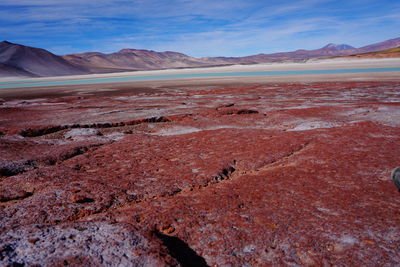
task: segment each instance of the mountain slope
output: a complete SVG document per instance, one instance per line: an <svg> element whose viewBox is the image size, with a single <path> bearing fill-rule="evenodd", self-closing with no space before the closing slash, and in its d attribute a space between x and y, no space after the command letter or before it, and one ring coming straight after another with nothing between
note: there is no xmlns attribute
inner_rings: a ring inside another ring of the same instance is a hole
<svg viewBox="0 0 400 267"><path fill-rule="evenodd" d="M80 65L94 71L102 69L138 70L148 70L172 68L194 67L209 66L211 63L206 60L191 57L184 54L170 51L164 52L158 52L146 50L130 49L124 49L115 53L107 54L92 52L77 54L67 55L62 58L74 64ZM224 62L219 62L219 64L224 64Z"/></svg>
<svg viewBox="0 0 400 267"><path fill-rule="evenodd" d="M0 63L0 77L37 77L37 75L15 67L9 66L5 64Z"/></svg>
<svg viewBox="0 0 400 267"><path fill-rule="evenodd" d="M323 57L338 56L350 55L356 51L356 48L345 44L329 44L319 49L311 50L298 50L290 52L282 52L270 54L261 54L249 56L241 57L225 57L207 58L208 61L214 61L218 62L222 61L224 62L228 62L232 64L248 64L261 63L283 61L299 60L303 60L313 58Z"/></svg>
<svg viewBox="0 0 400 267"><path fill-rule="evenodd" d="M89 72L81 66L74 65L60 57L53 54L43 49L35 48L12 43L4 41L0 43L0 61L3 65L2 70L7 67L8 69L13 68L21 71L22 74L24 72L32 74L29 76L55 76L66 75L85 74Z"/></svg>
<svg viewBox="0 0 400 267"><path fill-rule="evenodd" d="M377 43L365 46L357 49L357 54L364 53L380 51L398 47L400 46L400 38L394 38L396 39L392 39Z"/></svg>

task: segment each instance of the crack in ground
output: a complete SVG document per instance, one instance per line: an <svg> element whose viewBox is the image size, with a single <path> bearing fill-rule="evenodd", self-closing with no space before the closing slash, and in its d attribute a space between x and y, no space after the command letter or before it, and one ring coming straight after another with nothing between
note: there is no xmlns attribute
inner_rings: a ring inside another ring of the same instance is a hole
<svg viewBox="0 0 400 267"><path fill-rule="evenodd" d="M238 177L244 175L256 175L260 173L269 169L279 167L277 166L282 166L282 163L288 160L294 156L302 152L306 149L308 148L311 143L311 141L307 141L309 142L304 143L301 147L277 159L275 159L268 163L254 170L246 171L238 171L234 177Z"/></svg>
<svg viewBox="0 0 400 267"><path fill-rule="evenodd" d="M283 162L288 160L294 156L300 153L310 145L310 142L307 142L299 148L292 151L277 159L275 159L271 162L256 169L257 170L243 171L237 169L237 162L238 161L234 160L219 171L218 171L216 175L212 176L202 184L194 184L187 187L183 189L181 188L176 188L175 190L147 197L143 197L137 196L126 202L114 206L115 201L112 199L109 204L102 207L96 211L91 212L82 216L73 215L62 222L81 220L85 218L90 216L107 212L111 210L115 210L124 208L126 206L149 202L155 200L165 198L169 198L174 197L181 194L190 193L197 190L203 190L214 185L219 184L232 179L235 178L235 179L243 175L256 175L261 172L274 167L280 166ZM87 204L91 204L88 201Z"/></svg>
<svg viewBox="0 0 400 267"><path fill-rule="evenodd" d="M106 205L95 211L90 212L89 214L79 215L73 215L62 222L69 222L83 219L89 216L104 213L110 210L117 210L129 205L142 203L149 202L153 200L165 198L169 197L173 197L180 194L207 187L213 184L216 184L231 178L236 169L234 166L236 165L236 160L233 160L232 164L228 164L227 166L223 168L214 175L203 184L198 184L189 186L185 189L177 188L172 191L163 192L163 193L147 197L143 197L137 196L125 202L118 205L113 206L115 202L115 196L113 196L110 202Z"/></svg>
<svg viewBox="0 0 400 267"><path fill-rule="evenodd" d="M68 151L60 155L56 158L51 158L53 157L48 158L35 160L17 161L10 161L0 162L0 177L9 177L17 175L31 170L38 169L42 167L55 165L56 163L60 163L72 158L83 154L93 148L96 149L108 143L103 143L101 144L94 144L86 146L82 146L74 147L72 151Z"/></svg>
<svg viewBox="0 0 400 267"><path fill-rule="evenodd" d="M164 192L161 194L156 195L147 197L139 197L116 206L109 205L105 208L103 208L97 211L82 217L74 218L76 220L82 219L86 217L91 215L98 214L106 212L110 210L115 210L120 209L133 204L135 205L141 203L149 202L153 200L165 198L170 197L174 197L178 195L192 192L196 190L202 190L219 183L230 180L233 178L237 178L243 175L255 175L270 168L276 167L280 165L294 156L300 153L309 146L311 142L307 142L301 146L301 147L290 152L277 159L272 160L271 162L256 169L257 170L243 171L237 169L237 161L233 160L231 164L228 164L209 179L202 184L194 184L184 189L178 188L173 191L168 192Z"/></svg>
<svg viewBox="0 0 400 267"><path fill-rule="evenodd" d="M153 117L135 120L117 122L111 123L113 122L100 123L80 124L62 125L50 126L39 128L30 128L22 130L19 134L24 137L37 137L49 134L58 132L63 130L77 128L110 128L128 126L137 125L145 123L156 123L177 121L184 118L192 116L192 114L185 114L165 117L167 116Z"/></svg>
<svg viewBox="0 0 400 267"><path fill-rule="evenodd" d="M4 203L7 202L17 200L21 200L29 197L33 195L33 193L22 190L18 190L14 191L5 189L0 191L0 202Z"/></svg>

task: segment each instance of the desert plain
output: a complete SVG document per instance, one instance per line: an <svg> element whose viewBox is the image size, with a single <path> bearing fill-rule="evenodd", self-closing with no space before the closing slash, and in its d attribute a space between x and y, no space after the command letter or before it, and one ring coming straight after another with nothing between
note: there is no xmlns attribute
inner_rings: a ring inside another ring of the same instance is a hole
<svg viewBox="0 0 400 267"><path fill-rule="evenodd" d="M400 264L400 194L390 179L391 170L400 164L400 71L383 72L243 77L200 78L96 84L11 88L0 88L0 262L2 266L228 266L394 266ZM187 69L56 78L61 80L130 75L222 71L240 71L302 69L400 67L400 58L388 59L331 60L263 65L234 66L206 69Z"/></svg>

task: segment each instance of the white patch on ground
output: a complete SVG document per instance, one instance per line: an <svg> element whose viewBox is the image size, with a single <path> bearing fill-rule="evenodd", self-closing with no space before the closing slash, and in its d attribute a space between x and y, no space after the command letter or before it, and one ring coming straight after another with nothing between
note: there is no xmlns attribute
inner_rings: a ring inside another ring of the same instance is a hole
<svg viewBox="0 0 400 267"><path fill-rule="evenodd" d="M105 137L110 139L114 141L117 141L122 139L122 138L126 135L120 132L112 132L112 133L105 135Z"/></svg>
<svg viewBox="0 0 400 267"><path fill-rule="evenodd" d="M248 245L247 245L243 248L243 252L246 253L250 253L256 250L256 246L252 244Z"/></svg>
<svg viewBox="0 0 400 267"><path fill-rule="evenodd" d="M338 240L345 244L353 245L357 243L358 243L358 239L355 238L349 235L344 235L346 236L343 236Z"/></svg>
<svg viewBox="0 0 400 267"><path fill-rule="evenodd" d="M87 128L77 128L69 131L64 134L64 138L71 139L75 139L83 137L93 136L97 136L100 133L99 130L95 129Z"/></svg>
<svg viewBox="0 0 400 267"><path fill-rule="evenodd" d="M20 135L2 135L4 136L0 136L0 141L1 139L6 140L14 141L17 140L22 140L26 138Z"/></svg>
<svg viewBox="0 0 400 267"><path fill-rule="evenodd" d="M76 128L78 129L73 129L69 131L64 134L64 138L67 139L75 141L100 141L104 142L117 141L121 139L125 136L125 134L121 132L113 132L106 134L105 133L104 137L98 129L88 128Z"/></svg>
<svg viewBox="0 0 400 267"><path fill-rule="evenodd" d="M297 126L291 129L288 129L288 131L303 131L316 129L325 128L330 128L342 126L340 124L331 122L319 121L307 121L297 125Z"/></svg>
<svg viewBox="0 0 400 267"><path fill-rule="evenodd" d="M316 209L323 213L336 216L339 216L339 213L336 212L326 208L320 207L316 207Z"/></svg>
<svg viewBox="0 0 400 267"><path fill-rule="evenodd" d="M218 126L213 126L202 128L197 128L189 126L176 126L169 128L165 128L157 132L153 133L153 135L163 136L167 136L178 135L187 134L196 132L207 131L223 129L265 129L261 127L246 127L227 125L220 125Z"/></svg>
<svg viewBox="0 0 400 267"><path fill-rule="evenodd" d="M384 125L389 126L396 127L400 126L400 107L396 106L381 106L377 108L357 108L344 112L337 114L344 116L351 116L351 122L370 121L378 123Z"/></svg>
<svg viewBox="0 0 400 267"><path fill-rule="evenodd" d="M63 145L75 142L75 140L69 139L35 139L37 140L32 140L33 143L38 144L56 145Z"/></svg>
<svg viewBox="0 0 400 267"><path fill-rule="evenodd" d="M366 116L363 116L364 120L366 118L372 121L388 126L392 126L396 127L400 126L400 107L394 106L382 106L384 107L379 107L376 112L370 113Z"/></svg>
<svg viewBox="0 0 400 267"><path fill-rule="evenodd" d="M364 115L372 111L371 109L367 108L357 108L344 112L337 114L339 115L346 116L363 115Z"/></svg>
<svg viewBox="0 0 400 267"><path fill-rule="evenodd" d="M310 104L311 105L303 105L288 107L283 108L289 110L298 109L306 109L316 107L318 107L318 105L314 105Z"/></svg>
<svg viewBox="0 0 400 267"><path fill-rule="evenodd" d="M174 126L174 127L163 129L156 133L154 133L155 135L164 136L180 135L185 134L197 132L199 132L203 130L198 128L186 126Z"/></svg>
<svg viewBox="0 0 400 267"><path fill-rule="evenodd" d="M139 97L137 96L131 96L127 97L116 97L112 99L122 101L127 101L131 100L136 99Z"/></svg>
<svg viewBox="0 0 400 267"><path fill-rule="evenodd" d="M169 128L165 128L160 130L156 132L151 133L151 135L163 136L167 136L180 135L187 134L204 131L209 131L223 129L244 129L251 130L249 129L261 130L268 130L275 129L275 127L274 126L270 127L264 127L263 125L257 126L246 127L242 126L228 125L221 125L217 126L213 126L202 128L197 128L189 126L174 126Z"/></svg>
<svg viewBox="0 0 400 267"><path fill-rule="evenodd" d="M30 100L15 100L4 102L0 104L3 107L22 107L29 106L52 105L60 105L67 104L64 102L54 102L56 103L42 102L48 100L46 99L32 99Z"/></svg>
<svg viewBox="0 0 400 267"><path fill-rule="evenodd" d="M373 133L369 134L370 137L377 138L400 138L400 135L392 135L376 134L371 134Z"/></svg>

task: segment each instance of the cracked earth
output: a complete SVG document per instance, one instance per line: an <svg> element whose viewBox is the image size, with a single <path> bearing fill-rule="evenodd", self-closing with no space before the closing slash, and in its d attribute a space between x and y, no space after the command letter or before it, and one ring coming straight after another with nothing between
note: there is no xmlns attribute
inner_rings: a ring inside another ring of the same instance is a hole
<svg viewBox="0 0 400 267"><path fill-rule="evenodd" d="M391 266L400 264L400 195L390 179L391 170L400 164L400 82L333 82L329 83L262 84L243 86L188 86L164 87L136 92L112 92L100 96L78 95L2 100L0 107L0 266L146 266L168 265L195 266L263 266L267 265L326 266L340 265Z"/></svg>

